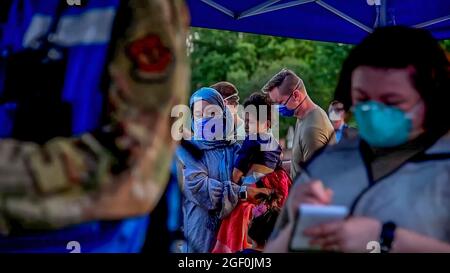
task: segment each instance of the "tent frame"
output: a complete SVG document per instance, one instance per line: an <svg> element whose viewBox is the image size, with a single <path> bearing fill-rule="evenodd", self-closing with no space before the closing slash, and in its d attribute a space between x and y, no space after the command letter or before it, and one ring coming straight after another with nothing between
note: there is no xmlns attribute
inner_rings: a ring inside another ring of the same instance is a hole
<svg viewBox="0 0 450 273"><path fill-rule="evenodd" d="M387 0L375 0L374 4L377 14L375 23L373 28L366 25L345 13L330 5L321 0L296 0L281 4L277 4L282 0L268 0L241 13L236 13L221 5L213 0L199 0L202 2L231 17L236 20L240 20L248 17L255 16L279 10L311 3L315 3L333 14L345 20L359 28L369 33L372 33L376 27L385 26L389 25L387 13ZM411 26L417 28L425 28L445 21L450 20L450 15L428 21Z"/></svg>

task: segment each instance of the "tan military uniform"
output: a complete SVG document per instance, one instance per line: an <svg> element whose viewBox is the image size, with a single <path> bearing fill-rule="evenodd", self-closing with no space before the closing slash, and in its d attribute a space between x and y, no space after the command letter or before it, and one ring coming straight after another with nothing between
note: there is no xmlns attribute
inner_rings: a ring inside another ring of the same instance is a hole
<svg viewBox="0 0 450 273"><path fill-rule="evenodd" d="M291 167L291 178L294 180L301 172L301 165L305 164L314 154L316 152L328 144L332 145L336 143L336 140L334 130L324 110L319 107L317 107L310 112L303 118L298 120L295 129L292 154Z"/></svg>
<svg viewBox="0 0 450 273"><path fill-rule="evenodd" d="M187 8L181 0L130 0L129 4L132 12L132 19L126 31L117 43L115 54L109 68L113 81L110 89L111 121L100 134L86 134L79 138L69 139L55 139L43 146L11 140L0 141L0 234L8 234L17 226L28 229L53 229L95 220L115 220L149 213L160 199L168 180L169 167L174 146L170 133L171 125L171 108L177 104L185 104L187 96L189 74L186 50L186 42L189 18ZM109 145L104 144L105 139L109 140ZM114 169L119 166L119 171Z"/></svg>

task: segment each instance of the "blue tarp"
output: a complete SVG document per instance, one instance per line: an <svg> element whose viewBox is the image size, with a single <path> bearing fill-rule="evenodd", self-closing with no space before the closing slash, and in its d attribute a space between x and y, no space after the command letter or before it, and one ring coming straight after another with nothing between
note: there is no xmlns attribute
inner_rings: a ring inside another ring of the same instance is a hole
<svg viewBox="0 0 450 273"><path fill-rule="evenodd" d="M68 7L64 10L59 25L64 27L60 27L58 31L62 41L62 46L68 47L68 64L66 72L66 78L63 93L63 100L71 104L73 108L73 134L78 135L98 128L103 104L102 103L103 98L100 83L104 70L110 35L108 31L112 28L113 16L106 17L110 14L114 14L116 9L119 5L119 0L90 0L85 8ZM13 53L19 52L30 46L30 40L34 39L47 34L49 24L46 24L46 20L50 20L54 15L60 0L26 0L22 1L14 0L7 21L0 25L0 53L7 49ZM0 108L0 119L6 115L4 110ZM0 131L0 137L4 137L6 133L3 127ZM91 32L85 33L86 26L91 26ZM106 33L99 33L100 29ZM0 87L2 80L0 75ZM91 35L93 30L95 35Z"/></svg>
<svg viewBox="0 0 450 273"><path fill-rule="evenodd" d="M323 0L319 1L307 0L187 0L191 14L191 26L198 27L269 35L303 39L347 43L357 43L376 27L384 25L402 25L425 28L431 31L437 39L450 39L450 0Z"/></svg>
<svg viewBox="0 0 450 273"><path fill-rule="evenodd" d="M104 72L110 37L114 16L119 6L119 0L90 0L84 8L70 7L65 8L60 20L57 34L57 42L68 49L68 62L63 93L63 100L71 104L73 108L73 134L77 135L98 128L103 104L103 98L100 83L101 77ZM71 248L67 247L70 242L75 242L80 245L82 253L136 253L140 251L145 239L149 217L145 216L117 221L94 222L51 232L37 232L17 234L8 237L0 236L0 253L8 252L13 253L69 253ZM9 54L20 52L29 47L31 40L47 34L49 26L46 22L53 20L55 16L55 12L61 0L14 0L5 22L0 25L0 53L3 54L8 48ZM15 108L14 103L0 105L0 138L9 136L12 125L11 113ZM4 72L1 65L3 61L0 57L0 88ZM22 79L28 80L25 74Z"/></svg>

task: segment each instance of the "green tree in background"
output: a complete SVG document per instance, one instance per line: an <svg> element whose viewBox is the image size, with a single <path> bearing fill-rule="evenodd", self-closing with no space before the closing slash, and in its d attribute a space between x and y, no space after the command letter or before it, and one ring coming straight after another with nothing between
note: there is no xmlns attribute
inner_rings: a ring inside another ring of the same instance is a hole
<svg viewBox="0 0 450 273"><path fill-rule="evenodd" d="M448 52L450 52L450 40L444 40L446 41L442 41L442 45L444 49Z"/></svg>
<svg viewBox="0 0 450 273"><path fill-rule="evenodd" d="M236 85L240 91L242 100L248 97L251 93L259 91L270 78L282 68L289 68L299 74L305 82L308 91L315 102L325 109L332 99L340 68L351 47L348 45L298 40L285 38L194 28L191 32L191 37L189 42L192 67L192 90L194 91L201 87L210 85L219 81L229 81ZM288 126L294 124L295 119L282 119L280 127L282 135L286 133Z"/></svg>
<svg viewBox="0 0 450 273"><path fill-rule="evenodd" d="M240 91L242 100L248 97L251 93L259 91L270 78L282 68L289 68L296 72L305 82L306 87L313 100L325 110L333 97L334 91L342 64L352 47L349 45L309 41L269 36L204 29L192 28L189 43L192 71L191 89L194 91L203 86L208 86L219 81L229 81L236 85ZM281 119L281 135L285 134L289 126L295 123L295 119ZM442 42L443 47L450 51L450 40Z"/></svg>

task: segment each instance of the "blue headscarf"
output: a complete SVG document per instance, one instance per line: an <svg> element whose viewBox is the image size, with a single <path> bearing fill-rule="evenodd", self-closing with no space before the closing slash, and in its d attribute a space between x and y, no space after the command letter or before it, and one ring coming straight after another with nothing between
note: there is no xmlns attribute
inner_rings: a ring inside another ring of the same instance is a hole
<svg viewBox="0 0 450 273"><path fill-rule="evenodd" d="M213 105L219 106L221 108L223 115L223 120L226 128L225 132L225 136L229 136L232 132L233 124L232 116L231 114L225 105L223 98L219 92L212 88L201 88L192 95L190 101L190 108L192 112L195 103L202 100L207 102ZM228 146L236 142L233 140L226 140L192 140L192 143L202 150L206 150ZM193 123L193 116L192 121Z"/></svg>

